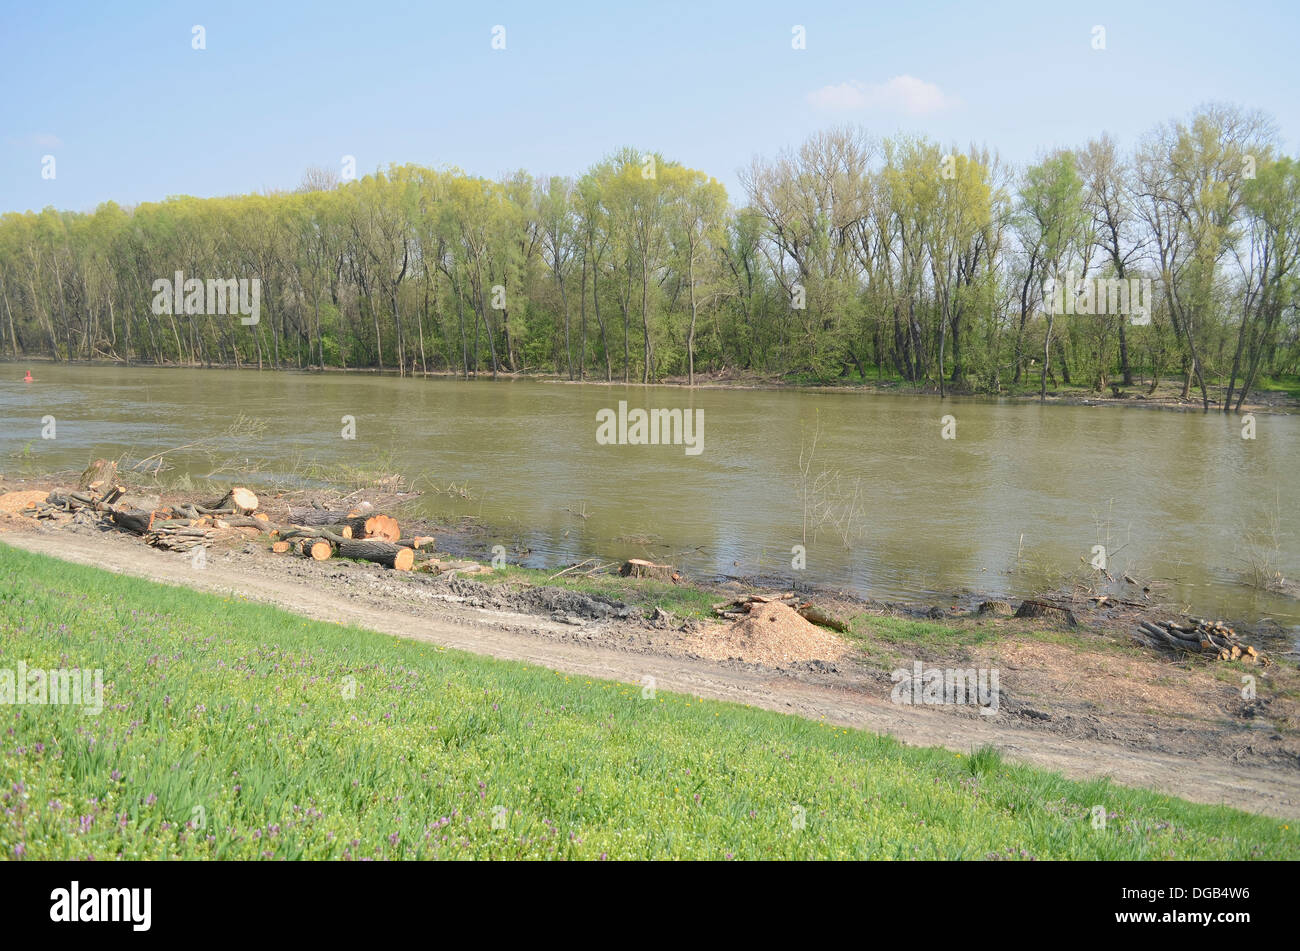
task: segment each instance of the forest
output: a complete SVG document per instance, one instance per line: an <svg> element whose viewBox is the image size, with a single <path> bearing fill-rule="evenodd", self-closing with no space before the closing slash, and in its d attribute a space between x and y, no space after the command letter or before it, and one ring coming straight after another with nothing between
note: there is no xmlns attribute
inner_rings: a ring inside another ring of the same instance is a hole
<svg viewBox="0 0 1300 951"><path fill-rule="evenodd" d="M1185 398L1231 410L1254 385L1300 372L1297 265L1300 248L1300 164L1281 153L1272 118L1234 105L1209 104L1187 117L1158 124L1128 150L1104 133L1078 148L1044 151L1031 165L1015 166L986 145L958 149L919 136L877 136L859 126L825 130L777 157L755 159L739 173L744 195L733 201L715 178L655 153L625 147L575 177L515 174L498 181L452 169L401 164L350 181L322 168L310 169L296 190L216 198L173 197L128 208L107 201L88 214L47 209L0 216L0 355L194 366L379 369L406 374L551 374L568 379L647 383L745 377L823 384L895 380L940 393L1039 392L1064 384L1104 392L1177 378ZM154 284L179 272L197 280L260 282L260 315L255 323L195 306L157 312ZM1151 281L1151 306L1144 318L1045 305L1069 275L1068 298L1081 282Z"/></svg>

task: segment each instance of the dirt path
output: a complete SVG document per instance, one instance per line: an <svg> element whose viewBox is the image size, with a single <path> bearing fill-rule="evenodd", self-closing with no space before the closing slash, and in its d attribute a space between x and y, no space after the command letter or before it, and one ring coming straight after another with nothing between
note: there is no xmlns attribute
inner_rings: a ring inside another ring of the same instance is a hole
<svg viewBox="0 0 1300 951"><path fill-rule="evenodd" d="M1300 819L1300 771L1242 764L1220 755L1192 758L1084 737L1060 735L1015 725L1000 717L957 717L930 709L891 704L886 690L881 697L849 686L811 683L779 672L648 653L638 653L537 634L565 626L536 616L450 605L391 604L377 608L369 597L258 569L255 559L212 558L204 570L193 570L187 557L160 552L127 538L48 531L9 531L0 536L4 544L120 573L268 603L314 619L350 623L380 632L500 658L523 661L572 674L639 684L653 676L657 688L740 703L887 734L912 745L945 747L960 753L990 743L1011 760L1051 769L1080 780L1105 776L1125 785L1144 787L1202 803L1225 804L1253 812Z"/></svg>

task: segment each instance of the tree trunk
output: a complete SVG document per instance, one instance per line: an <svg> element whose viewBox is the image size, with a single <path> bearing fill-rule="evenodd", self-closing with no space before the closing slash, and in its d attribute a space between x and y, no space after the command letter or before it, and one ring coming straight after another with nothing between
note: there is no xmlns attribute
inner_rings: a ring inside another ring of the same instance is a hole
<svg viewBox="0 0 1300 951"><path fill-rule="evenodd" d="M409 571L414 566L414 550L384 541L374 540L345 540L337 547L340 557L374 562L401 571Z"/></svg>

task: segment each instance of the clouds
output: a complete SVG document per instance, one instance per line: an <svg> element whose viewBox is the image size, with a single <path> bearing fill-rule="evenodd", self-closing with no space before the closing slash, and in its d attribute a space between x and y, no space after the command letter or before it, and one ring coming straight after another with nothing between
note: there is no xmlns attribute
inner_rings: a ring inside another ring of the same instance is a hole
<svg viewBox="0 0 1300 951"><path fill-rule="evenodd" d="M913 116L929 115L956 106L960 100L944 93L938 85L921 80L909 75L899 75L883 83L870 84L855 80L825 86L808 94L807 100L815 109L833 112L890 112Z"/></svg>

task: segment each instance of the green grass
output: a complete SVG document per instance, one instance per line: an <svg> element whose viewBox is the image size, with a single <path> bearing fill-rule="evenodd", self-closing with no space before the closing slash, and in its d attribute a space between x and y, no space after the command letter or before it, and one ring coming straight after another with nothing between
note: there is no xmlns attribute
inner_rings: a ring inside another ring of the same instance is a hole
<svg viewBox="0 0 1300 951"><path fill-rule="evenodd" d="M850 621L850 637L861 642L879 642L933 652L941 652L960 647L972 646L995 640L1001 635L993 627L968 624L958 626L921 620L912 620L889 616L860 615Z"/></svg>
<svg viewBox="0 0 1300 951"><path fill-rule="evenodd" d="M1254 389L1261 391L1283 392L1293 399L1300 399L1300 376L1283 376L1276 378L1265 377L1256 382Z"/></svg>
<svg viewBox="0 0 1300 951"><path fill-rule="evenodd" d="M966 756L764 711L661 692L648 698L639 685L594 680L458 653L353 628L314 622L268 607L122 577L0 547L0 666L103 668L105 709L95 717L74 706L0 706L0 856L39 858L659 858L1183 858L1296 857L1297 830L1272 819L1005 764L990 750ZM1089 812L1100 804L1110 815L1104 829L1093 829ZM505 828L492 828L499 805Z"/></svg>

